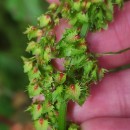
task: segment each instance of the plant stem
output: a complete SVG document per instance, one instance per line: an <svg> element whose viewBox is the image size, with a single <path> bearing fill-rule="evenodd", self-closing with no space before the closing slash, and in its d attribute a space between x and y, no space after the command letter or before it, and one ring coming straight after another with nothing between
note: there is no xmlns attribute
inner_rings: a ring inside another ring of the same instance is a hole
<svg viewBox="0 0 130 130"><path fill-rule="evenodd" d="M61 104L59 112L58 124L59 128L58 130L66 130L66 116L67 106L67 102L65 101L64 100Z"/></svg>
<svg viewBox="0 0 130 130"><path fill-rule="evenodd" d="M111 52L99 53L95 54L96 57L106 56L111 55L115 55L123 53L127 51L130 51L130 47L126 48L122 50L116 51L118 52Z"/></svg>
<svg viewBox="0 0 130 130"><path fill-rule="evenodd" d="M87 23L82 26L80 35L81 37L85 37L87 35L88 29L88 23Z"/></svg>
<svg viewBox="0 0 130 130"><path fill-rule="evenodd" d="M110 68L109 73L116 72L123 70L130 69L130 64L125 64L127 65L120 66L113 69L111 69Z"/></svg>

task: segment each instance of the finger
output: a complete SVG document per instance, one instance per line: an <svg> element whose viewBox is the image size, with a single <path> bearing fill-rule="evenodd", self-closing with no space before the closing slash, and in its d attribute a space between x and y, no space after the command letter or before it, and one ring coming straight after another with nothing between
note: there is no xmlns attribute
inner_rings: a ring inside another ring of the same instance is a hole
<svg viewBox="0 0 130 130"><path fill-rule="evenodd" d="M87 37L88 44L91 51L99 53L103 52L118 51L126 48L130 46L129 38L130 34L130 28L129 30L130 24L130 2L126 2L128 3L125 3L124 7L120 12L119 10L116 12L114 22L110 24L108 30L94 33L89 33L89 35ZM130 51L129 51L122 54L111 56L107 56L100 58L100 65L103 67L107 68L111 68L126 64L130 62L130 57L129 59ZM65 29L65 28L69 28L70 26L67 21L62 19L60 22L60 23L55 29L56 36L58 41L60 40ZM59 66L60 66L60 64L56 64ZM62 63L61 61L60 63Z"/></svg>
<svg viewBox="0 0 130 130"><path fill-rule="evenodd" d="M59 58L61 59L57 58L52 60L52 65L59 71L64 71L64 65L63 67L64 59L65 58Z"/></svg>
<svg viewBox="0 0 130 130"><path fill-rule="evenodd" d="M59 0L46 0L50 3L54 3L59 4L60 3Z"/></svg>
<svg viewBox="0 0 130 130"><path fill-rule="evenodd" d="M98 117L121 117L130 117L130 101L129 103L130 95L130 80L129 82L130 76L130 70L125 70L127 71L124 71L112 74L107 75L97 86L92 86L91 89L91 94L88 98L86 102L84 103L82 107L78 105L71 102L68 107L68 116L69 120L72 120L76 122L83 122L86 120Z"/></svg>
<svg viewBox="0 0 130 130"><path fill-rule="evenodd" d="M98 119L94 119L84 122L81 126L81 130L130 130L130 118L98 118L100 119L96 118Z"/></svg>
<svg viewBox="0 0 130 130"><path fill-rule="evenodd" d="M94 52L100 53L103 52L118 51L124 49L128 47L130 47L130 11L130 1L126 3L125 4L123 9L119 11L119 10L115 13L115 17L114 22L112 22L109 26L108 30L107 31L103 31L94 33L90 33L87 37L87 42L88 40L90 50ZM106 68L110 68L115 67L128 63L130 63L130 51L127 52L119 55L109 56L105 56L101 58L100 57L100 62L101 66L102 66Z"/></svg>
<svg viewBox="0 0 130 130"><path fill-rule="evenodd" d="M63 34L65 30L66 29L71 27L68 23L68 21L64 19L61 19L59 23L59 25L58 25L54 28L56 36L57 42L61 39Z"/></svg>
<svg viewBox="0 0 130 130"><path fill-rule="evenodd" d="M60 41L61 37L62 39L62 34L63 34L66 28L70 28L70 25L69 25L67 20L63 19L61 19L59 23L59 25L57 25L54 29L54 33L56 34L56 38L57 42ZM54 67L60 71L64 71L64 67L63 62L64 64L64 59L63 58L59 59L58 58L53 60L52 59L52 63Z"/></svg>

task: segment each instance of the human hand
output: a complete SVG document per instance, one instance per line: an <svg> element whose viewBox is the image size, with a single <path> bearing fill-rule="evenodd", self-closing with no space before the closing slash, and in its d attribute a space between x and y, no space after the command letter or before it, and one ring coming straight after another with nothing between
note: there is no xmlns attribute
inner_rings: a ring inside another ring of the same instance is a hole
<svg viewBox="0 0 130 130"><path fill-rule="evenodd" d="M130 70L126 70L124 71L123 71L111 74L107 74L101 82L97 85L93 85L91 88L91 94L90 96L84 104L83 106L80 106L74 103L70 102L68 106L68 119L81 124L81 129L84 130L129 130L130 128L130 101L129 103L130 95ZM126 2L123 9L120 12L117 8L115 12L115 17L114 21L110 24L108 30L94 33L90 33L87 37L87 39L88 45L91 51L94 52L98 53L105 52L116 51L124 49L130 46L130 39L129 41L130 33L130 2ZM110 68L114 68L125 64L130 63L130 52L125 52L125 53L117 55L111 56L107 56L99 58L99 62L100 66L108 69ZM65 20L61 20L60 25L56 27L56 32L57 39L58 41L61 37L62 32L63 33L65 28L69 26ZM63 68L60 63L62 62L58 60L57 63L56 63L60 70L64 69ZM54 2L58 3L60 1L56 0L47 0L50 2Z"/></svg>

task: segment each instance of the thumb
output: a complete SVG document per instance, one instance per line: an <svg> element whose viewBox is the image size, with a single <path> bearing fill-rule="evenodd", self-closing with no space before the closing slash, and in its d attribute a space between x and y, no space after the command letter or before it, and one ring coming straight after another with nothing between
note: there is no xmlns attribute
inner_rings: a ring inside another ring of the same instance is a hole
<svg viewBox="0 0 130 130"><path fill-rule="evenodd" d="M82 124L81 125L81 129L84 130L130 130L130 124L129 126L130 120L130 118L95 118L97 119L92 119L87 121Z"/></svg>
<svg viewBox="0 0 130 130"><path fill-rule="evenodd" d="M87 36L87 40L89 44L89 48L91 52L97 53L108 52L114 52L125 49L126 48L130 47L130 39L129 41L130 33L130 1L124 3L124 7L120 10L115 11L114 20L113 22L109 24L109 27L107 31L103 30L99 32L91 33ZM128 51L126 52L121 54L108 56L104 56L99 59L100 63L101 66L105 68L113 68L124 65L125 64L129 64L130 62L130 51Z"/></svg>

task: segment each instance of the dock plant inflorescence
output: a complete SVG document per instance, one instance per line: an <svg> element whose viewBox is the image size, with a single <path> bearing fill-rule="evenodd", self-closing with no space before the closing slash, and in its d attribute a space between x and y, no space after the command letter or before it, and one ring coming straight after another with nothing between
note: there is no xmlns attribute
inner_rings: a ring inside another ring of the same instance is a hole
<svg viewBox="0 0 130 130"><path fill-rule="evenodd" d="M89 51L87 44L86 36L89 31L99 31L102 29L107 29L108 23L113 20L114 5L118 6L119 8L123 6L123 0L60 0L59 4L53 3L48 7L48 11L44 14L37 18L38 24L36 27L32 26L28 27L25 33L29 39L29 43L27 45L26 51L30 54L28 58L22 57L24 64L24 72L28 74L29 82L27 89L29 96L33 101L31 105L28 109L31 113L36 129L37 130L80 130L79 126L75 123L66 121L66 109L68 101L72 100L80 105L84 103L86 99L89 95L90 85L94 83L98 83L104 76L107 70L99 67L97 59L95 55ZM61 19L67 20L67 21L70 26L70 28L65 29L61 39L58 41L55 33L54 28L59 25ZM62 59L63 63L64 69L63 71L58 70L53 63L58 59Z"/></svg>

